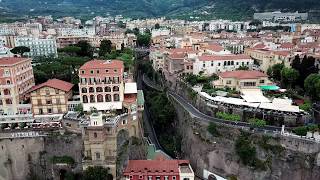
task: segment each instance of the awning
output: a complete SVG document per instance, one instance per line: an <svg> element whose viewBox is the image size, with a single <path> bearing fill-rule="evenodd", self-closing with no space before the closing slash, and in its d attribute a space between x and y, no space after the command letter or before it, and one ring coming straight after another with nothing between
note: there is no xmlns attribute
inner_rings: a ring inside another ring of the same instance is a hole
<svg viewBox="0 0 320 180"><path fill-rule="evenodd" d="M261 90L268 91L275 91L280 89L281 88L275 85L261 85L263 86L259 86Z"/></svg>

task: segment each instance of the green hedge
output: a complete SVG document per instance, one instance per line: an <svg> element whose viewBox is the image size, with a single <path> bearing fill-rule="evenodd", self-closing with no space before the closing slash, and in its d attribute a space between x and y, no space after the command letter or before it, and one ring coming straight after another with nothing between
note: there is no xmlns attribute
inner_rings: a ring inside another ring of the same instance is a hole
<svg viewBox="0 0 320 180"><path fill-rule="evenodd" d="M63 163L67 164L72 165L76 162L75 161L72 157L68 156L54 156L51 158L51 162L54 164L62 163L65 164Z"/></svg>
<svg viewBox="0 0 320 180"><path fill-rule="evenodd" d="M216 118L217 117L221 119L233 121L240 121L241 119L240 115L232 114L221 112L217 112L216 114Z"/></svg>
<svg viewBox="0 0 320 180"><path fill-rule="evenodd" d="M307 132L311 131L309 132L319 131L319 126L317 125L309 125L307 126L302 126L294 128L293 131L294 133L300 136L306 136L307 134Z"/></svg>
<svg viewBox="0 0 320 180"><path fill-rule="evenodd" d="M266 121L261 119L256 118L252 118L248 120L249 123L254 126L258 127L262 127L266 125Z"/></svg>

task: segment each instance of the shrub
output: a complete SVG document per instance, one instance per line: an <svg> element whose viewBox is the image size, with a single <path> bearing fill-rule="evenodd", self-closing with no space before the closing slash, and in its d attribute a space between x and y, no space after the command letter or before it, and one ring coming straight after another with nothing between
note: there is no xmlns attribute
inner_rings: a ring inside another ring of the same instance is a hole
<svg viewBox="0 0 320 180"><path fill-rule="evenodd" d="M221 112L217 112L216 114L216 118L217 117L221 119L233 121L240 121L241 119L240 115L225 113Z"/></svg>
<svg viewBox="0 0 320 180"><path fill-rule="evenodd" d="M249 138L249 136L242 133L238 138L236 141L235 146L237 155L239 156L241 161L244 165L248 165L252 166L255 164L256 154L256 149L252 144Z"/></svg>
<svg viewBox="0 0 320 180"><path fill-rule="evenodd" d="M266 125L266 121L261 119L253 118L252 118L248 120L249 123L254 126L258 127L262 127Z"/></svg>
<svg viewBox="0 0 320 180"><path fill-rule="evenodd" d="M305 103L299 106L299 108L305 111L310 111L310 110L312 107L312 105L310 101L306 101Z"/></svg>
<svg viewBox="0 0 320 180"><path fill-rule="evenodd" d="M301 136L306 136L307 132L308 132L308 128L305 126L300 126L302 127L298 127L294 128L293 132L298 135Z"/></svg>
<svg viewBox="0 0 320 180"><path fill-rule="evenodd" d="M220 134L215 123L210 122L208 128L207 126L207 130L211 135L216 136L220 136Z"/></svg>
<svg viewBox="0 0 320 180"><path fill-rule="evenodd" d="M69 156L54 156L51 158L51 162L54 164L61 163L70 164L68 165L73 165L75 162L73 158Z"/></svg>

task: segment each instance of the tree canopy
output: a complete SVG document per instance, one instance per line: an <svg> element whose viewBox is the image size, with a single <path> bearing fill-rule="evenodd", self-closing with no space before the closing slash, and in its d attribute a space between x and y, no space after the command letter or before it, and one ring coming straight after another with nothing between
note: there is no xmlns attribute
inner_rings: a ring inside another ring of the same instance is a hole
<svg viewBox="0 0 320 180"><path fill-rule="evenodd" d="M18 46L12 49L11 50L12 53L15 54L19 54L22 58L24 54L24 53L29 52L30 52L30 48L25 46Z"/></svg>
<svg viewBox="0 0 320 180"><path fill-rule="evenodd" d="M286 67L281 70L281 81L283 84L284 85L290 88L291 88L295 86L297 81L299 77L299 72L297 70L290 68L286 68Z"/></svg>
<svg viewBox="0 0 320 180"><path fill-rule="evenodd" d="M85 57L92 57L93 55L93 47L86 41L80 41L74 46L80 47L81 50L78 52L77 53L78 56Z"/></svg>
<svg viewBox="0 0 320 180"><path fill-rule="evenodd" d="M315 58L311 56L304 56L302 60L301 60L299 56L295 56L295 57L291 65L291 66L299 72L300 76L298 80L298 84L300 87L304 87L304 84L305 80L310 74L317 73L318 71L317 67L315 65Z"/></svg>
<svg viewBox="0 0 320 180"><path fill-rule="evenodd" d="M320 75L318 74L312 74L310 75L305 79L304 84L305 89L308 95L314 100L320 100Z"/></svg>
<svg viewBox="0 0 320 180"><path fill-rule="evenodd" d="M99 56L103 56L107 54L105 53L110 53L112 49L112 42L109 40L102 40L100 46L99 52Z"/></svg>
<svg viewBox="0 0 320 180"><path fill-rule="evenodd" d="M103 167L99 166L95 166L93 167L88 167L84 172L83 176L83 180L109 180L109 179L111 180L107 169Z"/></svg>
<svg viewBox="0 0 320 180"><path fill-rule="evenodd" d="M282 64L276 64L274 65L268 69L268 70L267 74L275 80L281 81L281 72L284 67L284 65Z"/></svg>

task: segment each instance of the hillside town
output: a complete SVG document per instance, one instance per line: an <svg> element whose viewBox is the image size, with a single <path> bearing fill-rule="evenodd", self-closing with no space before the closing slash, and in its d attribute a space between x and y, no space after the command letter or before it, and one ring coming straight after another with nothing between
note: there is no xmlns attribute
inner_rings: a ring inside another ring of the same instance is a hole
<svg viewBox="0 0 320 180"><path fill-rule="evenodd" d="M182 150L184 140L175 128L185 125L187 121L173 121L179 117L179 110L175 110L177 106L196 120L190 124L194 137L204 138L205 142L215 146L218 140L209 139L221 136L219 126L237 129L242 132L281 138L287 138L312 144L319 148L307 151L314 154L319 150L320 136L320 24L308 24L306 13L291 13L272 12L255 14L254 20L233 22L229 20L192 21L161 18L133 20L120 15L113 17L98 17L85 21L71 17L65 17L56 19L50 16L40 16L31 18L26 22L0 23L0 145L2 149L0 163L5 165L0 170L0 180L47 179L77 179L77 174L82 174L82 179L122 179L131 180L146 179L151 180L238 179L235 173L204 165L188 156L186 150ZM241 151L237 151L240 163L254 168L259 167L256 163L263 160L254 159L255 163L249 163L245 159L251 159ZM52 138L54 143L49 151L43 144L35 149L27 143L51 143L45 138ZM66 150L59 149L58 141L64 138L75 138L62 145ZM209 124L207 130L195 129L203 123ZM313 165L320 168L320 155ZM316 179L320 176L314 175L308 179ZM206 131L205 135L201 136L201 131ZM289 148L279 145L280 149Z"/></svg>

